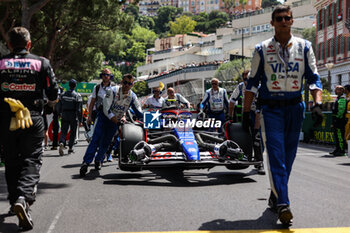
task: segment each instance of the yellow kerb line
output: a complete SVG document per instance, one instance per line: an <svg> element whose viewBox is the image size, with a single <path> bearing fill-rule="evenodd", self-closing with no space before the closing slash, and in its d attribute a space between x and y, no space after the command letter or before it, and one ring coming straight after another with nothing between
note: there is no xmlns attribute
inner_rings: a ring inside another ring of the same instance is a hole
<svg viewBox="0 0 350 233"><path fill-rule="evenodd" d="M350 233L350 227L335 227L333 228L313 228L293 229L286 229L266 230L230 230L214 231L216 230L210 231L163 231L155 232L157 231L141 232L109 232L112 233Z"/></svg>

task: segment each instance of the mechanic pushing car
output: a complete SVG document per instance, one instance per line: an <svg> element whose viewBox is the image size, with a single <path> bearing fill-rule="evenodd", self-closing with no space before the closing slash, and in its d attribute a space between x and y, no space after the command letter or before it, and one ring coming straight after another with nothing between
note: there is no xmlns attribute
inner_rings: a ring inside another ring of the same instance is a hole
<svg viewBox="0 0 350 233"><path fill-rule="evenodd" d="M214 77L211 81L212 88L208 89L205 93L203 100L200 105L200 113L197 115L201 115L203 114L203 110L207 104L208 106L208 111L207 109L208 117L210 118L214 118L217 120L221 121L221 125L223 125L225 121L225 108L227 112L229 108L228 102L227 93L226 89L222 88L219 87L219 80L215 78Z"/></svg>
<svg viewBox="0 0 350 233"><path fill-rule="evenodd" d="M30 53L31 44L30 33L25 27L15 27L9 33L9 47L12 53L0 59L0 81L1 85L0 94L0 140L3 147L5 162L5 174L8 191L8 198L11 206L9 214L16 214L19 220L19 226L20 230L29 230L33 228L33 222L30 213L29 207L34 203L36 196L36 187L39 181L43 150L42 143L44 139L44 120L42 115L44 104L44 92L48 99L48 104L51 108L56 102L58 89L55 79L55 75L48 60Z"/></svg>
<svg viewBox="0 0 350 233"><path fill-rule="evenodd" d="M302 96L303 78L305 78L310 87L311 93L316 104L312 109L312 113L317 125L321 123L323 118L321 110L322 98L322 86L316 65L316 60L310 42L304 39L294 37L291 33L291 27L293 23L293 16L290 6L279 5L273 10L271 24L275 29L275 36L257 45L253 54L251 69L245 93L243 119L242 124L248 126L251 107L252 102L260 84L259 93L259 103L261 107L262 120L261 129L264 145L268 155L268 159L270 174L269 176L272 190L269 201L269 205L272 210L277 210L279 219L281 223L287 226L292 224L293 215L290 208L290 203L288 195L288 182L297 150L300 132L304 116L305 105L302 100Z"/></svg>
<svg viewBox="0 0 350 233"><path fill-rule="evenodd" d="M116 133L119 126L126 121L125 113L129 110L130 106L131 107L139 119L143 118L141 106L135 93L131 89L133 85L134 81L134 77L130 74L125 74L121 82L121 86L114 86L111 88L106 90L106 94L103 100L103 112L99 116L98 122L100 121L104 122L103 127L105 132L100 139L101 143L98 150L98 153L95 159L95 168L100 171L105 154L111 141L113 137ZM84 161L80 169L80 176L85 176L88 170L88 166L92 161L94 157L88 157L84 156Z"/></svg>

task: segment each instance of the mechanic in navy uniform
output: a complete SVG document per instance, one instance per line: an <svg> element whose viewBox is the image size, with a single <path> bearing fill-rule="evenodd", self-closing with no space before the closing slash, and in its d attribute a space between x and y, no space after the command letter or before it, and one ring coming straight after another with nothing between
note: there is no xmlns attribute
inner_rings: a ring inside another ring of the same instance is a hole
<svg viewBox="0 0 350 233"><path fill-rule="evenodd" d="M125 74L121 82L121 86L114 86L106 90L106 94L103 100L102 107L103 105L103 112L100 111L93 136L92 141L96 140L98 144L98 149L97 154L88 152L88 148L84 156L82 165L80 169L80 175L81 177L85 176L88 170L89 164L95 159L95 169L100 171L106 153L114 135L115 135L120 124L126 121L125 113L129 110L130 106L138 118L142 119L143 115L142 114L141 104L139 102L135 93L131 89L133 85L134 81L134 77L130 74Z"/></svg>
<svg viewBox="0 0 350 233"><path fill-rule="evenodd" d="M180 108L189 108L190 106L190 102L184 97L180 94L175 92L174 88L170 87L167 90L167 96L164 100L163 103L162 108L173 108L171 107Z"/></svg>
<svg viewBox="0 0 350 233"><path fill-rule="evenodd" d="M11 53L5 56L0 59L0 132L1 130L0 139L3 145L5 161L5 175L7 183L8 193L8 199L11 205L10 214L14 213L18 216L20 230L29 230L33 228L33 222L30 215L29 206L33 204L36 198L36 187L39 181L43 150L42 144L44 139L44 122L42 114L43 113L44 93L48 99L48 103L51 107L56 103L58 87L56 82L54 73L48 60L30 53L31 44L30 33L25 27L15 27L9 33L9 46ZM20 125L16 124L16 120L22 122Z"/></svg>
<svg viewBox="0 0 350 233"><path fill-rule="evenodd" d="M310 41L295 37L291 33L291 27L293 23L293 18L290 6L279 5L273 10L271 24L275 29L275 36L257 45L253 54L251 69L249 76L244 99L243 128L248 129L251 105L260 83L259 94L259 102L261 105L261 129L264 145L268 155L268 159L270 174L271 192L269 200L269 205L272 210L277 210L279 221L285 225L291 225L293 217L290 207L290 203L288 195L288 183L294 160L296 155L301 128L304 117L305 105L302 100L302 95L303 79L305 78L309 86L311 93L316 104L312 109L312 115L316 125L322 123L322 113L321 109L322 99L322 86L319 75L317 71L316 60Z"/></svg>
<svg viewBox="0 0 350 233"><path fill-rule="evenodd" d="M59 105L59 111L62 117L61 120L61 133L59 141L59 153L62 157L64 154L64 149L66 145L66 137L70 127L70 133L68 145L69 149L68 148L68 153L74 153L73 146L75 141L77 129L79 125L82 121L82 98L80 94L75 91L77 84L76 79L71 79L69 82L69 89L61 95Z"/></svg>
<svg viewBox="0 0 350 233"><path fill-rule="evenodd" d="M206 91L200 106L200 111L199 115L201 115L205 106L209 106L207 111L209 119L210 118L214 118L217 120L221 121L221 125L223 125L225 121L225 108L227 112L229 108L229 107L226 89L222 88L219 87L219 80L215 78L214 77L211 81L212 88L211 88Z"/></svg>
<svg viewBox="0 0 350 233"><path fill-rule="evenodd" d="M52 133L53 137L51 150L57 150L58 144L58 140L59 140L58 136L60 127L59 122L60 115L59 110L59 100L64 91L63 87L59 86L58 93L58 97L59 97L56 104L53 107L53 111L52 128Z"/></svg>

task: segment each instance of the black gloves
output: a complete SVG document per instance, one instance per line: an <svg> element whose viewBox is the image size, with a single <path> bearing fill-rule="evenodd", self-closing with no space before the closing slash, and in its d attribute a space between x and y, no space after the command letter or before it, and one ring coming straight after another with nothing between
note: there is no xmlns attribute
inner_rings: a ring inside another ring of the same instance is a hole
<svg viewBox="0 0 350 233"><path fill-rule="evenodd" d="M251 124L250 113L251 112L243 112L242 121L242 126L245 131L249 132L249 128Z"/></svg>
<svg viewBox="0 0 350 233"><path fill-rule="evenodd" d="M314 120L314 125L312 126L317 127L321 124L323 120L322 107L320 104L317 104L315 105L311 108L312 114L311 114L313 122Z"/></svg>

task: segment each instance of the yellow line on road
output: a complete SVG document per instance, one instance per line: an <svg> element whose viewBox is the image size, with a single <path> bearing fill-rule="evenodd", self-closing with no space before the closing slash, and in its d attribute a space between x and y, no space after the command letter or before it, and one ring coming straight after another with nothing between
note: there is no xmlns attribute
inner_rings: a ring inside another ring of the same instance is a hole
<svg viewBox="0 0 350 233"><path fill-rule="evenodd" d="M284 229L264 230L230 230L214 231L216 230L210 231L173 231L153 232L118 232L121 233L350 233L350 227L337 227L335 228L313 228L293 229Z"/></svg>

